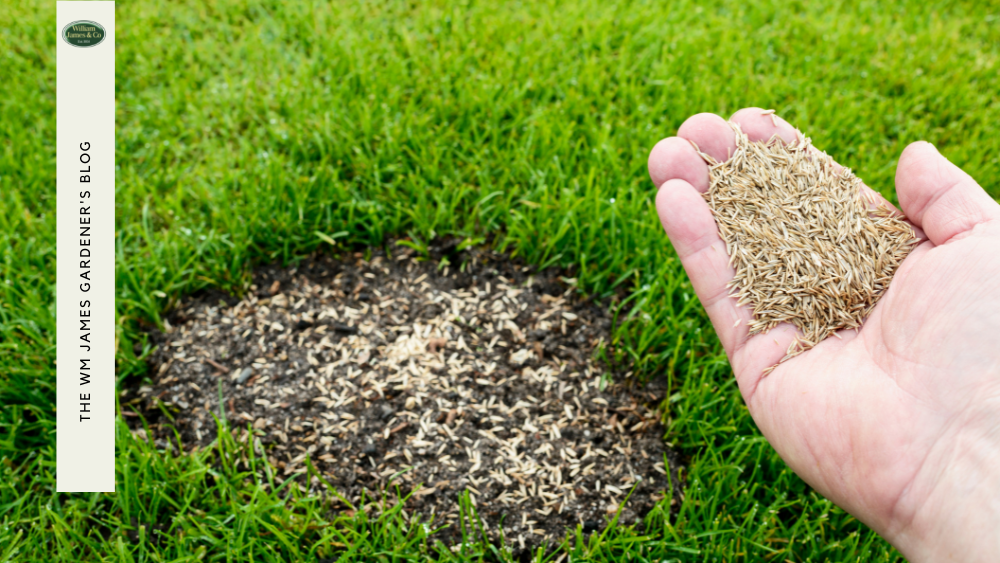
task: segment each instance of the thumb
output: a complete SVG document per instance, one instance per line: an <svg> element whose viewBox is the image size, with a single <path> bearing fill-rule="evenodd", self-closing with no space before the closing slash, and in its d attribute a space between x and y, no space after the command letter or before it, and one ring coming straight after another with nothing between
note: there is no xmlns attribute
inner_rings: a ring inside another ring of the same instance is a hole
<svg viewBox="0 0 1000 563"><path fill-rule="evenodd" d="M925 142L916 142L906 147L899 160L895 180L898 197L903 211L909 220L922 229L933 244L941 245L972 230L976 225L1000 219L1000 206L971 177L940 154L934 146Z"/></svg>

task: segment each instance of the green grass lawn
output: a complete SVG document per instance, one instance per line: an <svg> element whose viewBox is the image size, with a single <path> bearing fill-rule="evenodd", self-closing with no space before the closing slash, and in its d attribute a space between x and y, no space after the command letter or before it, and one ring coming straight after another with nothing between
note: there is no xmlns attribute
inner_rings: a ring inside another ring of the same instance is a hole
<svg viewBox="0 0 1000 563"><path fill-rule="evenodd" d="M740 398L725 356L655 216L645 157L656 140L673 133L689 114L707 111L727 116L744 105L774 108L877 190L892 195L896 157L909 142L926 138L998 196L1000 185L1000 5L911 1L894 3L720 2L357 2L159 0L119 2L117 14L117 291L118 381L145 376L143 327L154 325L181 296L208 286L241 292L255 263L295 260L313 251L336 252L407 235L419 243L441 235L487 240L537 266L572 266L585 293L606 296L626 287L631 309L615 333L614 351L640 375L670 377L666 439L688 457L686 498L675 516L657 509L642 526L620 527L589 538L572 533L563 549L576 561L896 561L900 556L863 525L821 497L790 472L758 432ZM54 481L55 279L55 3L14 0L0 5L0 77L0 270L0 561L264 561L469 559L507 560L510 556L470 537L456 552L426 539L425 528L393 511L373 518L332 514L329 501L282 488L259 457L249 473L240 473L233 461L253 449L224 438L217 449L180 457L138 441L119 423L116 494L56 494Z"/></svg>

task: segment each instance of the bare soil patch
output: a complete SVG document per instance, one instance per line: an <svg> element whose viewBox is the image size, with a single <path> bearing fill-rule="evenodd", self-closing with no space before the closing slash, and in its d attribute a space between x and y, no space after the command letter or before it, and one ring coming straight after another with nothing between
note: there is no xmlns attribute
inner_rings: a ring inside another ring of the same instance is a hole
<svg viewBox="0 0 1000 563"><path fill-rule="evenodd" d="M608 340L611 323L605 305L582 301L558 271L531 272L503 255L485 250L456 251L452 242L434 248L437 260L420 261L408 250L389 257L379 250L366 260L356 253L342 262L327 256L311 257L295 268L264 267L256 273L252 292L241 300L218 293L196 295L180 305L167 332L152 335L159 347L151 359L151 381L132 391L123 410L139 412L150 424L151 438L164 448L177 429L185 448L205 448L216 438L215 417L222 411L243 440L251 430L282 477L298 479L305 488L306 457L352 503L380 497L384 490L394 500L396 484L404 495L421 485L405 504L405 511L433 518L443 540L458 538L459 492L468 491L488 534L519 549L560 540L579 523L587 533L599 530L620 510L622 524L637 523L661 498L680 495L676 456L666 445L656 408L665 392L656 381L644 386L626 385L593 358L595 349ZM145 437L139 417L130 412L134 430Z"/></svg>

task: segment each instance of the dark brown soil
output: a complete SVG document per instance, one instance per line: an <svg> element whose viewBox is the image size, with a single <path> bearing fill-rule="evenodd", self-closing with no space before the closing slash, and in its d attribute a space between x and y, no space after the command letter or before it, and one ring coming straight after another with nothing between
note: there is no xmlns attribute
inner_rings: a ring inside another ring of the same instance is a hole
<svg viewBox="0 0 1000 563"><path fill-rule="evenodd" d="M250 427L281 477L298 479L305 488L306 456L352 505L388 490L391 499L398 484L404 495L420 486L405 503L406 512L435 518L432 527L449 526L439 536L448 541L456 536L460 492L468 491L488 534L497 539L501 528L508 543L517 549L560 540L579 523L586 532L599 530L620 510L622 524L634 524L668 493L668 465L675 483L671 498L680 494L675 455L666 445L656 409L664 390L654 382L642 388L617 382L594 357L594 350L608 340L611 323L605 306L579 300L572 284L556 270L532 273L503 255L485 250L455 251L453 242L432 261L417 261L408 249L388 257L376 250L368 262L355 253L348 263L317 255L292 269L265 267L256 272L251 292L243 301L217 293L195 296L179 306L166 333L152 334L159 347L151 358L151 382L129 392L125 408L136 433L146 438L136 411L151 424L152 440L165 449L176 428L186 449L208 447L216 437L215 417L222 411L244 441ZM619 506L633 488L631 500ZM160 409L172 413L173 424Z"/></svg>

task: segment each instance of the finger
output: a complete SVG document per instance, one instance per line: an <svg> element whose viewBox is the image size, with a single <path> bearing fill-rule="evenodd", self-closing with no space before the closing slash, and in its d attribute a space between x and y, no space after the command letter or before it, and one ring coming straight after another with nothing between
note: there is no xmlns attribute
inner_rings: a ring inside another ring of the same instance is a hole
<svg viewBox="0 0 1000 563"><path fill-rule="evenodd" d="M917 142L908 146L903 152L898 163L895 180L898 197L907 216L921 228L934 245L944 244L971 231L976 225L1000 219L1000 207L971 177L940 154L934 146L925 142Z"/></svg>
<svg viewBox="0 0 1000 563"><path fill-rule="evenodd" d="M725 244L719 236L716 224L707 203L692 185L683 180L671 178L661 186L656 197L656 206L661 222L677 252L697 296L705 309L733 367L741 391L747 400L751 400L765 369L776 364L786 353L798 331L792 324L782 323L767 333L750 337L748 327L752 317L752 309L745 306L737 307L726 286L736 273L730 266Z"/></svg>
<svg viewBox="0 0 1000 563"><path fill-rule="evenodd" d="M657 209L662 223L679 254L686 271L726 351L745 397L751 397L764 369L777 363L785 354L796 334L796 328L789 324L782 324L765 334L749 337L748 323L752 317L751 307L736 307L736 300L731 298L726 285L735 276L735 270L729 266L729 255L706 202L692 190L684 190L682 185L669 182L669 177L657 195ZM678 132L679 137L692 142L703 152L720 162L727 160L735 151L735 132L725 120L715 114L703 113L691 117L683 123Z"/></svg>
<svg viewBox="0 0 1000 563"><path fill-rule="evenodd" d="M753 107L741 109L732 115L731 120L739 124L742 130L747 136L750 141L768 141L775 136L787 144L796 141L800 138L799 132L785 120L771 112L773 110L765 110L760 108Z"/></svg>
<svg viewBox="0 0 1000 563"><path fill-rule="evenodd" d="M681 179L671 179L661 186L656 195L656 207L660 220L684 267L696 294L704 307L727 353L731 353L742 345L748 334L747 326L751 318L750 311L744 307L736 308L736 301L730 298L726 285L735 275L734 269L730 266L725 244L719 236L716 224L707 203L692 185Z"/></svg>
<svg viewBox="0 0 1000 563"><path fill-rule="evenodd" d="M739 348L748 335L749 309L735 307L735 300L728 298L727 284L736 273L729 265L725 245L719 236L716 224L706 202L699 194L708 191L709 183L708 165L687 138L674 137L661 140L651 151L648 164L651 179L658 188L656 206L662 224L678 254L695 290L728 354ZM701 114L688 119L679 131L693 138L700 149L713 156L723 157L735 148L735 137L730 126L714 114Z"/></svg>
<svg viewBox="0 0 1000 563"><path fill-rule="evenodd" d="M800 140L801 134L797 129L780 117L768 110L754 107L741 109L732 115L731 121L737 123L750 141L768 141L777 136L782 142L789 143ZM881 206L890 209L898 215L904 214L877 191L873 190L862 182L862 194L865 198L869 208L873 211ZM910 222L914 230L916 238L923 240L925 236L918 226ZM834 170L838 172L843 170L843 166L834 161ZM814 146L810 148L820 154L819 149Z"/></svg>
<svg viewBox="0 0 1000 563"><path fill-rule="evenodd" d="M701 113L688 118L681 126L678 131L678 136L689 141L693 141L701 151L709 155L719 162L726 161L735 152L735 134L726 121L717 115L709 113Z"/></svg>
<svg viewBox="0 0 1000 563"><path fill-rule="evenodd" d="M709 172L707 163L696 151L689 141L679 137L669 137L656 144L650 154L648 161L649 174L657 189L670 179L680 179L686 181L702 194L709 189Z"/></svg>

